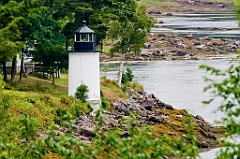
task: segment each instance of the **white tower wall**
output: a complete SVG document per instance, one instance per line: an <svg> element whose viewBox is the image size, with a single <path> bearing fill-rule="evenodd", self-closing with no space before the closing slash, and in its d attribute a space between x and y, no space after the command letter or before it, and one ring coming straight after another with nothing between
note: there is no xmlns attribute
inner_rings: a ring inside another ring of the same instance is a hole
<svg viewBox="0 0 240 159"><path fill-rule="evenodd" d="M89 99L88 100L93 108L94 112L100 108L100 81L99 60L99 52L69 52L69 60L68 87L68 95L73 97L75 93L77 88L78 87L83 84L85 84L89 89L88 95Z"/></svg>

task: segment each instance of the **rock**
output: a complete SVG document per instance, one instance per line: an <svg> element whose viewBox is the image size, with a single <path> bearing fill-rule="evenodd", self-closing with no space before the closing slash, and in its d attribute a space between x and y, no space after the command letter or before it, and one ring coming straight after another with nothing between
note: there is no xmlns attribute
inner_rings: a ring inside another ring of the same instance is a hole
<svg viewBox="0 0 240 159"><path fill-rule="evenodd" d="M208 148L209 147L207 143L205 142L198 142L197 144L199 148Z"/></svg>
<svg viewBox="0 0 240 159"><path fill-rule="evenodd" d="M166 16L173 16L173 14L171 13L167 13Z"/></svg>
<svg viewBox="0 0 240 159"><path fill-rule="evenodd" d="M150 116L149 119L149 121L151 121L155 123L155 124L162 123L164 120L164 118L162 118L159 116Z"/></svg>
<svg viewBox="0 0 240 159"><path fill-rule="evenodd" d="M193 34L191 33L189 33L185 35L185 38L192 39L193 38Z"/></svg>
<svg viewBox="0 0 240 159"><path fill-rule="evenodd" d="M163 102L159 99L153 94L148 94L143 90L136 92L132 92L130 97L127 101L115 100L117 101L111 100L111 104L113 107L113 109L108 111L104 111L102 115L103 122L97 133L101 133L101 131L106 130L112 130L116 128L121 130L121 137L129 137L128 131L130 128L135 127L146 125L163 125L168 127L166 132L159 130L161 131L157 131L162 135L165 133L173 136L179 134L183 137L187 135L183 133L181 126L183 123L184 116L190 116L186 110L179 110L175 109L170 105ZM93 142L93 139L96 135L95 130L99 121L95 121L93 116L85 114L83 114L75 119L74 124L70 127L74 130L73 135L77 137L80 140L87 143ZM205 119L198 115L194 117L196 118L197 141L198 147L202 148L213 147L217 145L217 139L214 133L219 132L218 129L213 127L203 120ZM59 134L69 132L69 128L63 128L59 127ZM138 122L130 122L134 119L130 114L130 112L137 115ZM222 129L220 132L224 132Z"/></svg>
<svg viewBox="0 0 240 159"><path fill-rule="evenodd" d="M195 119L202 121L204 121L204 118L199 115L197 115L196 114Z"/></svg>
<svg viewBox="0 0 240 159"><path fill-rule="evenodd" d="M95 137L95 134L93 129L92 131L84 128L82 128L81 130L80 128L79 134L83 136L92 138Z"/></svg>
<svg viewBox="0 0 240 159"><path fill-rule="evenodd" d="M151 44L147 43L145 43L144 46L144 48L149 49L151 46Z"/></svg>
<svg viewBox="0 0 240 159"><path fill-rule="evenodd" d="M161 102L162 101L157 101L157 107L159 107L161 109L165 107L165 103Z"/></svg>
<svg viewBox="0 0 240 159"><path fill-rule="evenodd" d="M171 105L167 104L165 104L165 108L171 110L173 110L173 107Z"/></svg>
<svg viewBox="0 0 240 159"><path fill-rule="evenodd" d="M161 12L157 11L152 11L148 12L148 14L161 14Z"/></svg>
<svg viewBox="0 0 240 159"><path fill-rule="evenodd" d="M205 45L199 45L195 46L196 49L201 50L205 49Z"/></svg>
<svg viewBox="0 0 240 159"><path fill-rule="evenodd" d="M179 51L178 51L176 55L179 56L185 56L186 54L186 53Z"/></svg>
<svg viewBox="0 0 240 159"><path fill-rule="evenodd" d="M183 118L183 115L176 115L176 117L181 118Z"/></svg>
<svg viewBox="0 0 240 159"><path fill-rule="evenodd" d="M179 43L177 44L178 48L186 48L188 46L182 43Z"/></svg>
<svg viewBox="0 0 240 159"><path fill-rule="evenodd" d="M202 42L201 41L197 41L192 44L197 46L198 45L202 45Z"/></svg>
<svg viewBox="0 0 240 159"><path fill-rule="evenodd" d="M205 39L203 40L206 40L211 41L212 39L212 38L208 36L203 38Z"/></svg>
<svg viewBox="0 0 240 159"><path fill-rule="evenodd" d="M165 22L162 20L158 20L159 25L160 24L163 24Z"/></svg>

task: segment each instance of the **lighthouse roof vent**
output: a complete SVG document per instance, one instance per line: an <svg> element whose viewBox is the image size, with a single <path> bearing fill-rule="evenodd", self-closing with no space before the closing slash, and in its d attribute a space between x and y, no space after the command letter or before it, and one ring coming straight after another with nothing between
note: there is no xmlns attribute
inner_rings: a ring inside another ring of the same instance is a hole
<svg viewBox="0 0 240 159"><path fill-rule="evenodd" d="M77 33L93 33L95 32L86 26L86 21L83 21L83 26L79 28L74 32Z"/></svg>

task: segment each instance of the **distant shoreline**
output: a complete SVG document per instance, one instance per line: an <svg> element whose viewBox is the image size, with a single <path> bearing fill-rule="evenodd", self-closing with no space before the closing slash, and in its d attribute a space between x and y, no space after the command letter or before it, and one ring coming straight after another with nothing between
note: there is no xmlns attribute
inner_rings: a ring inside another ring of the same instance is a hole
<svg viewBox="0 0 240 159"><path fill-rule="evenodd" d="M222 60L226 59L227 61L227 59L231 60L229 59L235 60L237 58L237 54L233 54L229 55L225 55L224 57L220 56L210 57L207 58L207 57L203 59L198 59L203 61L212 60ZM143 61L128 61L124 60L124 63L146 63L150 62L165 61L197 61L199 60L189 59L185 60L181 59L176 60L172 60L168 59L170 60L159 60ZM101 61L100 64L116 64L121 63L121 61Z"/></svg>

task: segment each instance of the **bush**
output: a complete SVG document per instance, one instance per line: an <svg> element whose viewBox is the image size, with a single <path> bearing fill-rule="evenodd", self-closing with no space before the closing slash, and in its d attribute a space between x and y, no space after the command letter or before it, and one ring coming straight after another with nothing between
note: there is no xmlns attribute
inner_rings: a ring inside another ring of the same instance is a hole
<svg viewBox="0 0 240 159"><path fill-rule="evenodd" d="M134 77L134 76L131 69L128 67L127 66L126 72L123 72L122 79L121 83L126 84L124 83L131 82L132 82Z"/></svg>
<svg viewBox="0 0 240 159"><path fill-rule="evenodd" d="M87 93L89 92L88 86L84 84L83 84L78 87L76 92L74 96L75 98L83 102L87 102L86 101L88 97Z"/></svg>

